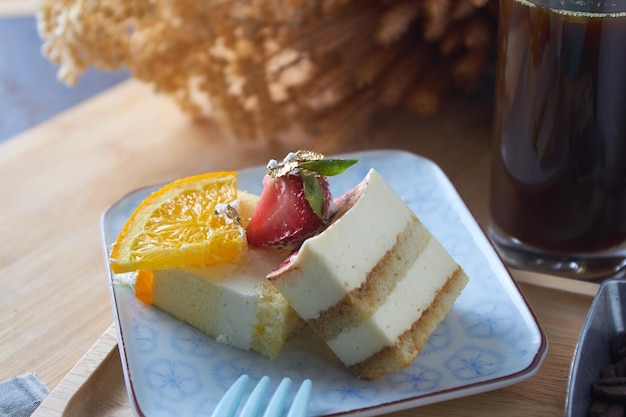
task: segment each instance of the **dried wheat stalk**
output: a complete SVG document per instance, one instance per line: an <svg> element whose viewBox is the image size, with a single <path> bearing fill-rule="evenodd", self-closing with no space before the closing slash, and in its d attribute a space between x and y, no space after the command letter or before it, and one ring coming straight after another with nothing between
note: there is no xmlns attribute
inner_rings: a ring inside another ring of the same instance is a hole
<svg viewBox="0 0 626 417"><path fill-rule="evenodd" d="M383 109L406 106L420 115L435 113L447 96L455 92L470 93L478 87L494 42L494 0L244 0L188 0L166 1L140 0L34 0L39 32L44 41L42 52L53 62L59 64L59 78L71 86L90 65L106 69L129 68L135 78L154 85L157 91L170 95L185 111L194 116L209 113L218 118L240 138L272 137L297 124L327 141L340 140L366 125L372 116Z"/></svg>

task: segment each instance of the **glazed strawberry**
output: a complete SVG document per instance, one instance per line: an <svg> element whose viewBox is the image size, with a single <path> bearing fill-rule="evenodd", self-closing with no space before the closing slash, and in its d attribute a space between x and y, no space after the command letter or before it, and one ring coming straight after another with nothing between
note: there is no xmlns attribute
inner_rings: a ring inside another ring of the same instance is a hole
<svg viewBox="0 0 626 417"><path fill-rule="evenodd" d="M288 248L296 247L306 239L322 229L332 215L334 210L329 184L326 175L335 175L343 171L356 162L356 160L336 160L324 159L323 155L308 151L300 151L290 154L280 163L274 160L270 161L267 168L268 173L263 180L263 191L246 230L249 246L282 246Z"/></svg>
<svg viewBox="0 0 626 417"><path fill-rule="evenodd" d="M325 218L318 216L313 210L305 195L302 176L291 175L276 178L266 175L263 181L263 190L247 229L247 235L248 243L252 246L267 246L278 245L289 246L296 245L322 228L328 217L331 198L330 192L326 178L321 176L317 177L321 187L325 191L324 196Z"/></svg>

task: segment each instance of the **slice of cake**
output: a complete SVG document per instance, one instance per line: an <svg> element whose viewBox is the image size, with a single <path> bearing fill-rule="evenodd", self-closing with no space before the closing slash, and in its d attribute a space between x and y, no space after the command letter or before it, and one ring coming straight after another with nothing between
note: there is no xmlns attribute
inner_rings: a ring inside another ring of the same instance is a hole
<svg viewBox="0 0 626 417"><path fill-rule="evenodd" d="M287 339L301 324L301 320L282 295L263 277L285 258L285 252L269 249L248 249L244 255L233 262L206 268L170 269L139 272L135 284L140 299L212 336L219 342L245 350L251 350L269 358L274 358L279 354Z"/></svg>
<svg viewBox="0 0 626 417"><path fill-rule="evenodd" d="M411 210L375 171L371 170L361 184L335 201L338 211L328 226L320 233L310 238L277 269L268 275L268 279L274 284L298 313L325 341L342 362L355 374L364 379L373 379L409 365L418 354L429 337L446 315L468 281L466 274L447 253Z"/></svg>

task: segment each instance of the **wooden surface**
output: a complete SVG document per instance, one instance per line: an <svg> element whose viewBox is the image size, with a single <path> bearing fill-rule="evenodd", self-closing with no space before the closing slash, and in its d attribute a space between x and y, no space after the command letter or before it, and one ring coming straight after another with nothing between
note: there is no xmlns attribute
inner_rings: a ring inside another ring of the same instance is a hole
<svg viewBox="0 0 626 417"><path fill-rule="evenodd" d="M110 338L99 339L113 321L100 242L99 219L104 209L129 191L140 187L210 170L235 169L266 163L267 159L280 157L290 150L312 146L303 137L274 142L233 140L212 121L193 123L167 99L153 94L149 87L130 80L0 146L0 228L4 242L0 252L0 380L33 371L49 387L63 389L48 398L71 400L65 415L81 415L73 392L86 381L77 395L85 406L101 407L98 415L125 415L127 401L116 354L107 354ZM547 334L550 348L546 360L536 376L518 385L488 393L422 408L418 415L512 416L538 416L561 415L570 363L577 338L597 285L520 272L515 274ZM433 119L421 121L404 114L383 118L366 138L323 149L327 154L377 148L402 148L432 159L446 172L481 225L486 225L491 107L489 101L460 101L452 103ZM92 371L103 378L104 400L89 382ZM63 401L40 407L40 415L59 415ZM103 412L105 399L120 402ZM417 409L398 414L417 415Z"/></svg>

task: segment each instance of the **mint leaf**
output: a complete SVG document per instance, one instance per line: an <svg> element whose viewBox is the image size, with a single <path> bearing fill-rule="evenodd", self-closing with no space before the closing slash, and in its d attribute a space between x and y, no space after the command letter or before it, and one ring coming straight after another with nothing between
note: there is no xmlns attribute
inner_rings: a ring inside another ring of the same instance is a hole
<svg viewBox="0 0 626 417"><path fill-rule="evenodd" d="M327 176L332 176L340 174L347 170L351 166L359 161L356 159L321 159L317 160L311 160L298 163L300 167L307 170L312 171L320 175Z"/></svg>
<svg viewBox="0 0 626 417"><path fill-rule="evenodd" d="M315 176L311 175L302 175L303 184L303 188L306 198L315 214L323 220L324 219L323 214L324 199L323 192L318 180Z"/></svg>

